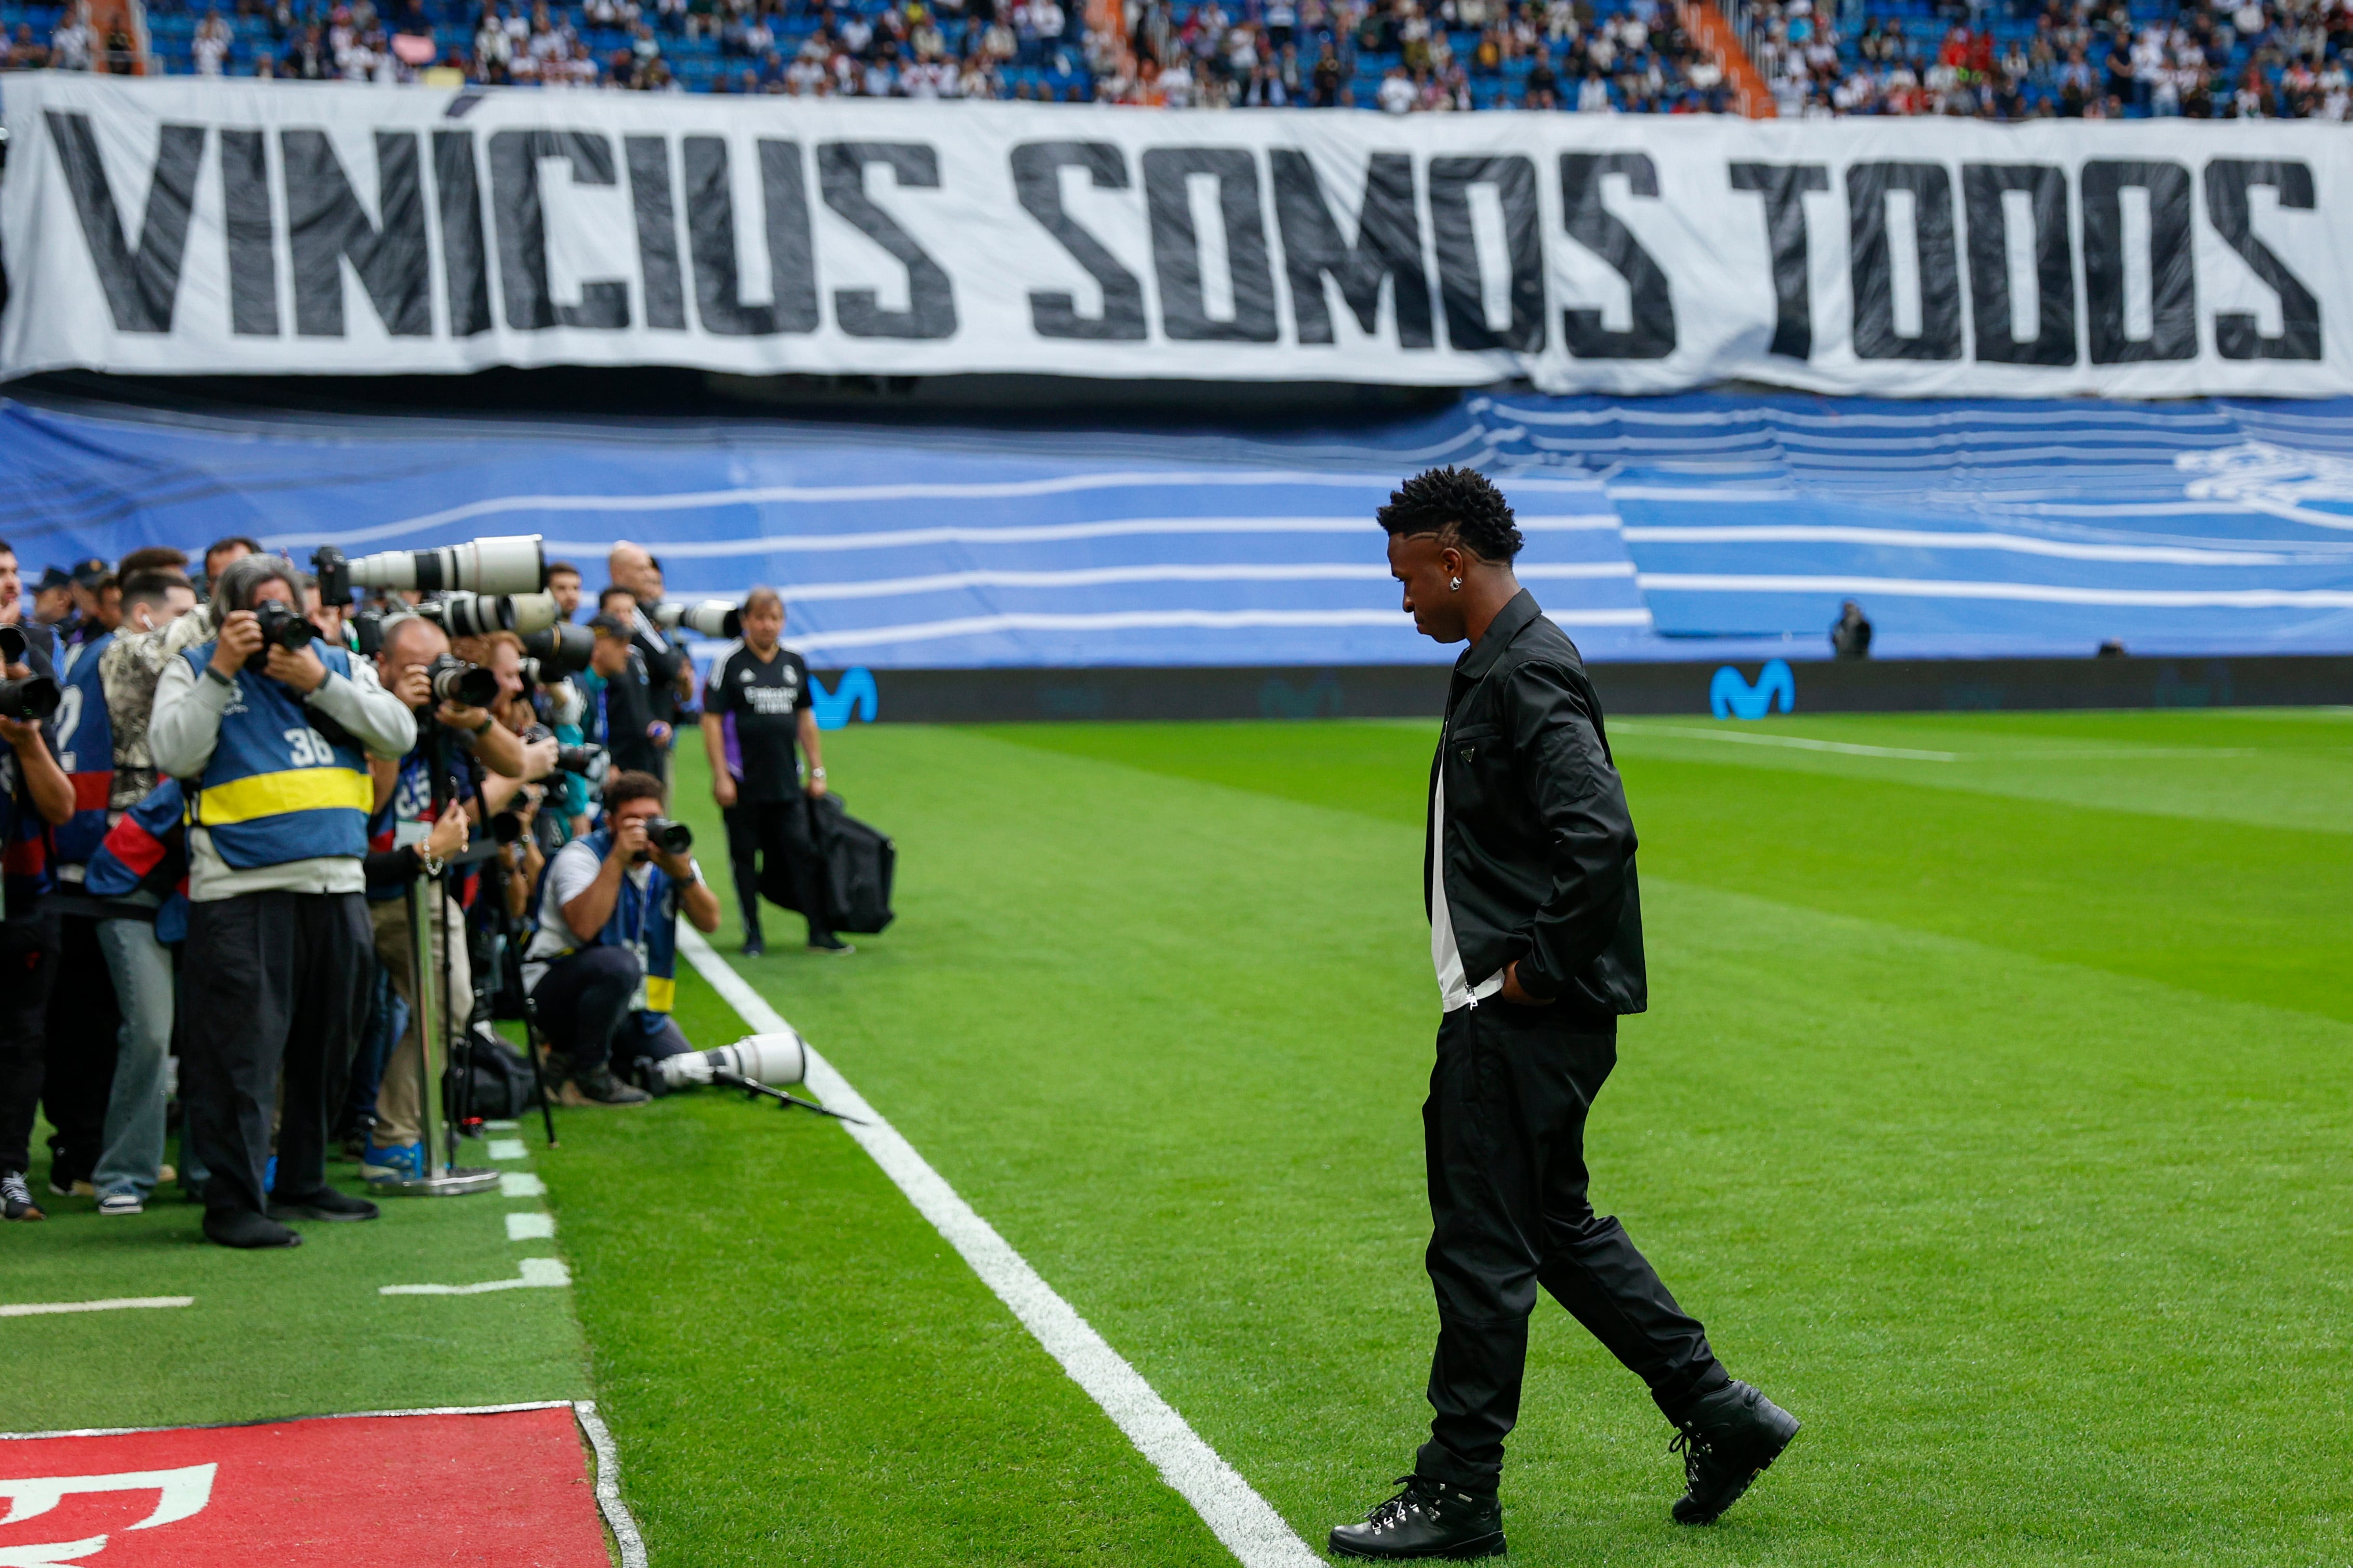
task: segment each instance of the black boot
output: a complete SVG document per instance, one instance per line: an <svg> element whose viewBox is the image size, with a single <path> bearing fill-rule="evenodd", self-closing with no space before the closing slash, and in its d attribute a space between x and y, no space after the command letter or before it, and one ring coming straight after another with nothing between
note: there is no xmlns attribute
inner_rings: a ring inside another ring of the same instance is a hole
<svg viewBox="0 0 2353 1568"><path fill-rule="evenodd" d="M1678 1424L1682 1431L1671 1446L1684 1454L1687 1491L1672 1508L1676 1522L1696 1525L1713 1522L1744 1494L1757 1475L1769 1467L1798 1433L1801 1423L1750 1385L1736 1381L1700 1397Z"/></svg>
<svg viewBox="0 0 2353 1568"><path fill-rule="evenodd" d="M322 1187L318 1192L302 1197L289 1197L272 1193L269 1201L269 1217L273 1219L301 1218L332 1222L355 1222L377 1219L382 1212L375 1203L342 1193L331 1187Z"/></svg>
<svg viewBox="0 0 2353 1568"><path fill-rule="evenodd" d="M1492 1497L1482 1498L1428 1478L1413 1476L1398 1479L1405 1490L1375 1508L1363 1522L1335 1527L1329 1536L1330 1550L1336 1555L1372 1559L1464 1558L1501 1555L1506 1551L1499 1500Z"/></svg>
<svg viewBox="0 0 2353 1568"><path fill-rule="evenodd" d="M301 1235L262 1215L242 1209L207 1209L203 1221L203 1232L208 1240L226 1247L248 1249L296 1247L301 1244Z"/></svg>

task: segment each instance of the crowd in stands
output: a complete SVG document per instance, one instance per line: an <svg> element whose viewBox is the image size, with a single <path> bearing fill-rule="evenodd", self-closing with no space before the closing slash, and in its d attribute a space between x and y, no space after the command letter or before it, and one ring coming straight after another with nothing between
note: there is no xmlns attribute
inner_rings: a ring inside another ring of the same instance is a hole
<svg viewBox="0 0 2353 1568"><path fill-rule="evenodd" d="M1851 27L1816 0L1760 0L1747 8L1750 53L1774 93L1780 115L1938 114L2015 121L2035 118L2317 118L2342 121L2353 105L2353 0L2202 0L2179 7L2134 6L2122 0L1879 0L1850 12Z"/></svg>
<svg viewBox="0 0 2353 1568"><path fill-rule="evenodd" d="M234 10L150 8L153 61L164 72L456 86L469 84L931 100L969 98L1202 108L1357 108L1395 113L1504 109L1718 112L1729 107L1720 65L1685 34L1671 0L1139 0L1091 19L1083 0L484 0L473 10L446 0L240 0ZM79 0L53 12L8 2L0 17L16 17L6 68L129 69L129 39L94 37Z"/></svg>
<svg viewBox="0 0 2353 1568"><path fill-rule="evenodd" d="M437 1120L465 1121L471 1089L426 1087L444 1041L575 1108L638 1105L660 1088L657 1062L692 1049L670 1016L681 915L707 933L720 921L717 898L668 816L671 750L681 729L701 728L749 952L761 952L761 897L803 912L813 952L843 954L816 835L826 783L806 663L781 644L786 607L774 591L754 588L738 610L743 634L701 686L653 557L624 542L609 556L610 585L588 606L576 567L549 565L536 639L480 628L480 609L410 593L332 600L311 576L249 538L228 537L191 556L167 545L27 575L0 542L0 1219L39 1220L56 1201L91 1200L102 1215L139 1215L174 1187L204 1205L206 1237L237 1248L296 1246L290 1221L376 1218L364 1190L424 1182ZM51 1125L45 1193L34 1189L31 1143L37 1110ZM527 1058L496 1025L532 1018Z"/></svg>

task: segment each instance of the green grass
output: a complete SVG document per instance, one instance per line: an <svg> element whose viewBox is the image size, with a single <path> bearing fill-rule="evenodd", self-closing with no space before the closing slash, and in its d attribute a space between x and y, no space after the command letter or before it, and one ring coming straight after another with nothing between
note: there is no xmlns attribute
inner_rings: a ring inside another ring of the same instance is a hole
<svg viewBox="0 0 2353 1568"><path fill-rule="evenodd" d="M2353 1553L2353 935L2343 910L2353 853L2353 714L2306 712L1938 716L1783 720L1737 731L1853 749L1727 742L1707 721L1628 720L1611 727L1640 829L1654 1011L1630 1021L1590 1132L1597 1203L1620 1215L1731 1364L1807 1418L1806 1436L1722 1526L1694 1534L1664 1521L1680 1479L1647 1396L1551 1302L1541 1304L1504 1493L1515 1559L1531 1563L2343 1564ZM769 958L733 961L1308 1540L1384 1494L1420 1436L1430 1331L1418 1112L1436 1018L1419 889L1428 724L859 727L828 737L828 767L854 810L898 837L900 923L839 962L799 952L796 921L771 913ZM543 1156L594 1381L656 1563L1219 1563L1223 1551L837 1126L707 1093L565 1118L563 1148ZM114 1353L114 1390L78 1373L37 1426L86 1425L83 1408L215 1406L244 1345L175 1350L162 1325L0 1320L0 1398L21 1410L69 1357ZM353 1303L310 1312L309 1408L429 1401L335 1397L381 1325ZM719 829L695 758L681 754L679 799L723 889ZM681 1018L701 1044L741 1029L706 986L684 982ZM6 1300L27 1300L26 1226L0 1237ZM42 1268L72 1266L63 1224L37 1237Z"/></svg>
<svg viewBox="0 0 2353 1568"><path fill-rule="evenodd" d="M1663 1521L1678 1479L1642 1390L1546 1303L1505 1493L1517 1557L1535 1563L2343 1563L2348 1552L2348 1057L2344 800L2353 723L2303 716L2088 715L1784 722L1764 732L1956 755L1947 763L1734 744L1631 721L1617 729L1643 849L1656 1011L1631 1022L1592 1132L1598 1194L1637 1235L1732 1363L1809 1418L1802 1443L1723 1527L1694 1536ZM1408 1467L1430 1331L1416 1113L1435 1018L1417 889L1427 725L860 729L832 737L828 763L854 808L899 837L901 924L845 963L789 952L771 917L771 957L738 965L1311 1541ZM1215 1547L834 1128L708 1098L586 1125L553 1168L601 1392L622 1439L657 1562L1216 1562ZM718 1038L733 1026L690 986L691 1026ZM709 836L717 828L689 773L680 801Z"/></svg>

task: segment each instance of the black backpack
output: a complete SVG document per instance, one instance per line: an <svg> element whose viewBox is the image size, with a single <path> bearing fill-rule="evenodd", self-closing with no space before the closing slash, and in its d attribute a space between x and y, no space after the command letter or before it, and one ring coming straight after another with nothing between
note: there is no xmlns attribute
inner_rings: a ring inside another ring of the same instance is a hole
<svg viewBox="0 0 2353 1568"><path fill-rule="evenodd" d="M461 1068L454 1059L444 1074L445 1112L454 1120L462 1110L483 1120L514 1120L540 1106L537 1084L530 1060L520 1049L487 1026L478 1024L470 1032L471 1105L461 1101ZM460 1041L457 1049L463 1051L466 1042Z"/></svg>
<svg viewBox="0 0 2353 1568"><path fill-rule="evenodd" d="M810 802L812 834L825 864L832 929L857 933L878 933L895 919L891 904L895 869L895 845L888 836L849 815L840 800L829 793Z"/></svg>

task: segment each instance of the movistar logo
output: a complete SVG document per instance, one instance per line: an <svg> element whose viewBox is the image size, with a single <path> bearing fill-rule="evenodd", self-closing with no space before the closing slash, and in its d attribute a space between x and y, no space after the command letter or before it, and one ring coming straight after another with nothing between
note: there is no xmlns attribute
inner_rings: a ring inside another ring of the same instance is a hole
<svg viewBox="0 0 2353 1568"><path fill-rule="evenodd" d="M819 679L810 677L811 703L820 730L845 728L854 714L864 721L874 722L880 702L876 681L871 670L861 666L844 671L834 692L828 692Z"/></svg>
<svg viewBox="0 0 2353 1568"><path fill-rule="evenodd" d="M1772 710L1777 700L1780 711L1786 713L1794 710L1795 683L1793 671L1786 660L1776 658L1764 666L1752 687L1734 666L1720 667L1710 683L1710 707L1715 719L1761 720Z"/></svg>

